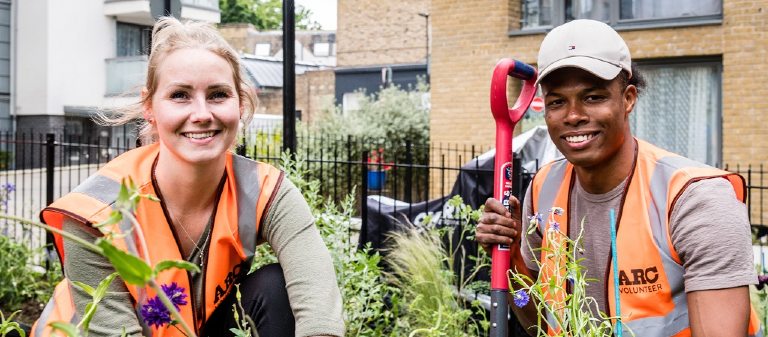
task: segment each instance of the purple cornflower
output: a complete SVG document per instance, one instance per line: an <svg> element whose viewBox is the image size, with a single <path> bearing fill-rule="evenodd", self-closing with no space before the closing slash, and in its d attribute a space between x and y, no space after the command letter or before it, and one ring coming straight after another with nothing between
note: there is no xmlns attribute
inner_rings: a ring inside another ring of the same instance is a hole
<svg viewBox="0 0 768 337"><path fill-rule="evenodd" d="M146 323L150 326L155 325L156 329L171 322L171 317L170 313L167 308L163 304L162 302L157 296L149 299L147 304L142 305L141 314L145 323Z"/></svg>
<svg viewBox="0 0 768 337"><path fill-rule="evenodd" d="M560 229L560 225L559 223L554 221L550 221L549 223L552 229L556 231L559 231Z"/></svg>
<svg viewBox="0 0 768 337"><path fill-rule="evenodd" d="M533 226L538 226L539 223L543 222L543 217L541 213L535 212L532 216L528 216L528 218L530 221L530 225Z"/></svg>
<svg viewBox="0 0 768 337"><path fill-rule="evenodd" d="M171 315L168 309L164 305L158 296L156 296L147 300L147 304L142 305L141 314L143 316L144 322L151 326L152 324L159 328L161 326L171 323ZM185 299L189 296L184 294L185 288L178 286L176 282L172 282L171 285L161 285L162 290L169 298L174 305L176 310L180 310L179 306L185 305L189 302Z"/></svg>
<svg viewBox="0 0 768 337"><path fill-rule="evenodd" d="M762 290L763 287L767 284L768 284L768 276L758 276L758 283L756 286L757 290Z"/></svg>
<svg viewBox="0 0 768 337"><path fill-rule="evenodd" d="M170 299L174 305L177 311L180 310L179 306L184 305L188 303L186 299L189 296L186 294L184 294L184 287L178 287L177 282L172 282L171 286L165 285L161 285L162 289Z"/></svg>
<svg viewBox="0 0 768 337"><path fill-rule="evenodd" d="M550 212L556 215L561 216L563 214L564 210L560 207L554 207L550 209Z"/></svg>
<svg viewBox="0 0 768 337"><path fill-rule="evenodd" d="M1 185L0 188L5 189L6 189L8 193L14 192L16 189L15 185L8 183Z"/></svg>
<svg viewBox="0 0 768 337"><path fill-rule="evenodd" d="M528 304L529 300L530 302L530 297L524 289L522 289L515 292L514 293L514 302L517 307L521 308Z"/></svg>

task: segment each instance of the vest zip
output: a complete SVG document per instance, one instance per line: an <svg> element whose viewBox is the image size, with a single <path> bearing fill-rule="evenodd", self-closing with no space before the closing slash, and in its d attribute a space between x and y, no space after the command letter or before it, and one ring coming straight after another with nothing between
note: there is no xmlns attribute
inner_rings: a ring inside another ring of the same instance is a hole
<svg viewBox="0 0 768 337"><path fill-rule="evenodd" d="M620 222L623 212L625 202L636 168L638 153L638 144L636 139L634 139L635 146L634 151L634 160L625 185L621 198L619 210L618 210L615 222L616 230L616 236L618 239L618 234ZM612 265L612 255L609 251L606 270L604 280L604 296L605 306L608 316L612 315L610 308L608 289L609 289L608 285L611 280L609 278Z"/></svg>

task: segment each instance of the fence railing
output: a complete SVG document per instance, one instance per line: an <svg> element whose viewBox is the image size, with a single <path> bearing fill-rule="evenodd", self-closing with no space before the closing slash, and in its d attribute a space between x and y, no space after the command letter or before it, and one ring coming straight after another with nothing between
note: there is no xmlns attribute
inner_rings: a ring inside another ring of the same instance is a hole
<svg viewBox="0 0 768 337"><path fill-rule="evenodd" d="M378 199L388 198L412 219L411 208L418 203L438 200L444 204L448 195L457 187L460 195L465 185L460 179L486 181L491 178L491 169L481 166L481 160L473 160L492 149L478 146L459 147L454 145L438 144L393 143L385 140L373 140L360 137L328 137L323 135L303 133L297 136L297 152L304 160L305 179L320 181L320 193L326 201L340 202L350 193L357 195L356 213L365 222L369 196L376 195ZM0 205L3 212L36 220L40 210L53 201L69 192L106 163L120 154L135 147L135 139L127 136L118 139L107 137L83 137L59 134L0 133L0 186L15 188L8 200ZM728 170L742 174L746 180L749 193L747 204L752 225L763 234L768 234L765 221L768 185L766 173L762 165L754 166L733 164L723 166ZM282 139L279 133L256 132L247 134L237 152L251 158L276 165L280 164ZM44 233L19 226L0 223L0 233L28 242L32 248L40 245ZM493 192L480 188L473 190L475 203L488 197ZM514 194L521 197L526 187L519 183ZM522 172L529 175L534 172Z"/></svg>

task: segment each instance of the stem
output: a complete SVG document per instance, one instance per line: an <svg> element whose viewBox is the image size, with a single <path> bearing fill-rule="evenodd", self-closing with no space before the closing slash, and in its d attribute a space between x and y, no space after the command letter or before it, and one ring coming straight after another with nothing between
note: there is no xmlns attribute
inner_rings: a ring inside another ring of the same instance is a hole
<svg viewBox="0 0 768 337"><path fill-rule="evenodd" d="M143 234L143 232L140 225L135 217L132 212L123 212L123 216L129 218L132 224L138 235L137 234L142 249L145 261L149 266L153 266L152 265L149 259L148 249Z"/></svg>
<svg viewBox="0 0 768 337"><path fill-rule="evenodd" d="M242 313L245 320L250 324L252 329L253 337L259 337L255 324L250 317L245 311L240 301L238 299L237 303Z"/></svg>
<svg viewBox="0 0 768 337"><path fill-rule="evenodd" d="M85 247L103 256L104 254L102 249L94 244L77 237L69 233L50 226L45 224L32 221L26 219L5 214L0 214L0 218L12 220L23 223L29 224L60 235Z"/></svg>
<svg viewBox="0 0 768 337"><path fill-rule="evenodd" d="M149 280L148 285L156 291L158 297L163 303L169 311L179 322L188 337L196 337L196 334L191 330L187 324L183 319L171 301L165 293L157 284L154 280Z"/></svg>

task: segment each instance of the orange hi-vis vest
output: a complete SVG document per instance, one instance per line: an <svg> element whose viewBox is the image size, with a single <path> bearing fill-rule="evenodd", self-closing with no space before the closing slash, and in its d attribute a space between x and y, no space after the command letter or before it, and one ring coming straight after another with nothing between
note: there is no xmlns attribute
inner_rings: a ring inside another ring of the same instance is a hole
<svg viewBox="0 0 768 337"><path fill-rule="evenodd" d="M189 296L188 305L183 305L180 312L185 321L200 335L205 321L232 289L241 270L249 268L257 243L258 230L264 219L284 176L282 172L269 165L255 161L227 152L226 175L216 208L207 251L204 255L202 263L202 306L197 308L190 273L184 270L172 269L160 273L156 280L158 284L170 284L175 281ZM106 220L112 211L111 205L115 202L123 179L130 176L141 194L158 195L152 181L153 167L159 151L159 144L154 144L128 151L108 163L71 192L41 211L41 220L47 224L60 229L65 216L89 224L95 224ZM162 260L184 260L180 251L179 236L168 222L160 203L142 198L137 207L136 216L148 248L145 253L137 243L139 235L128 221L113 225L111 229L117 233L133 233L121 239L113 239L113 244L142 258L149 258L152 267ZM54 295L33 328L31 336L50 336L52 328L47 323L59 321L79 323L72 300L69 281L65 279L56 287ZM137 316L143 303L156 295L153 289L127 285L136 305ZM139 319L143 324L145 336L183 336L177 329L163 327L150 329ZM63 263L66 257L61 236L56 235L55 244Z"/></svg>
<svg viewBox="0 0 768 337"><path fill-rule="evenodd" d="M637 140L634 164L624 189L620 210L616 210L616 244L619 275L619 293L624 336L629 336L629 329L637 336L649 337L662 336L691 336L687 300L684 288L684 270L680 259L673 246L669 231L669 222L675 203L687 186L694 182L709 178L726 179L732 184L738 198L743 202L746 196L745 180L739 175L713 168L658 148L641 140ZM570 198L575 182L574 166L562 158L546 165L536 173L532 183L533 212L546 215L553 206L563 208L561 231L570 236L571 220L569 214L571 202ZM559 330L553 311L562 308L568 289L565 261L567 253L557 259L545 249L557 249L564 246L563 235L547 232L546 223L542 223L538 229L542 236L541 272L543 281L553 280L561 286L544 290L548 309L547 316L550 336ZM608 316L616 315L613 262L609 253L604 289ZM751 308L749 331L750 336L763 336L755 310Z"/></svg>

